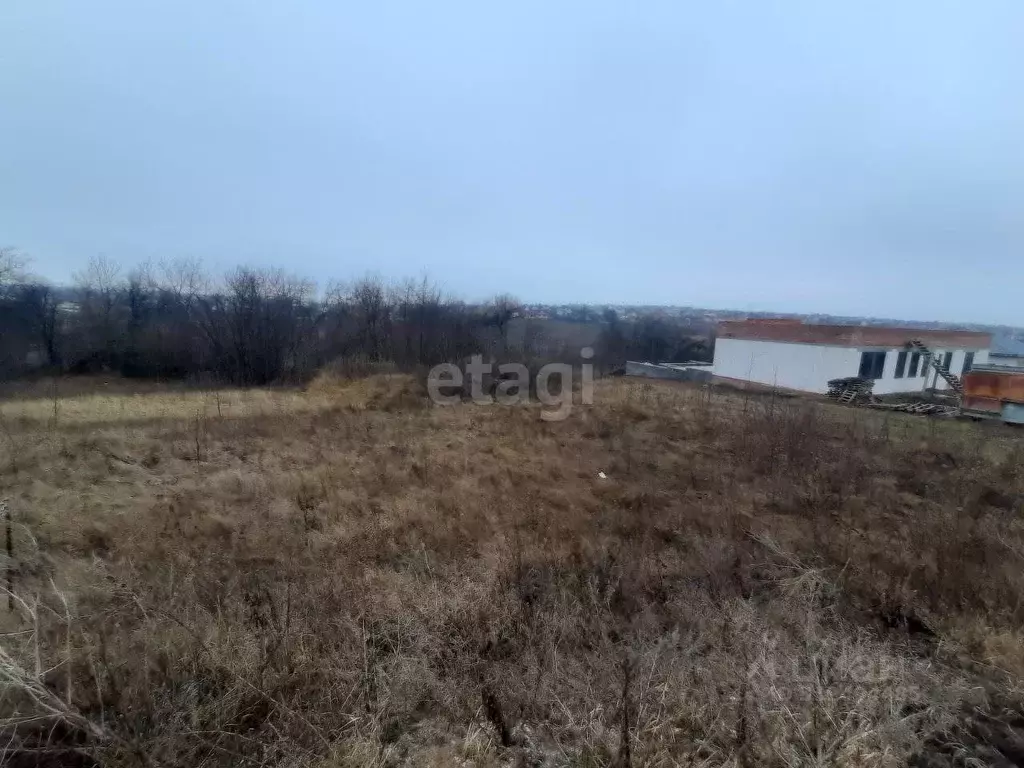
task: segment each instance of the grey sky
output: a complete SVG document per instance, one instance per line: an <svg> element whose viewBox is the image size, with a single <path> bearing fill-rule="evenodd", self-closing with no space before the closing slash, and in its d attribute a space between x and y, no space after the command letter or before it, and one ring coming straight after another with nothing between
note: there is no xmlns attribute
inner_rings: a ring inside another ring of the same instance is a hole
<svg viewBox="0 0 1024 768"><path fill-rule="evenodd" d="M662 303L1024 324L1024 4L1020 0L861 2L604 2L600 0L473 2L57 2L7 0L0 11L0 241L33 255L37 272L63 282L93 254L103 253L124 263L183 255L202 257L214 273L239 263L280 265L322 281L375 271L385 276L429 275L451 291L472 299L506 289L528 300Z"/></svg>

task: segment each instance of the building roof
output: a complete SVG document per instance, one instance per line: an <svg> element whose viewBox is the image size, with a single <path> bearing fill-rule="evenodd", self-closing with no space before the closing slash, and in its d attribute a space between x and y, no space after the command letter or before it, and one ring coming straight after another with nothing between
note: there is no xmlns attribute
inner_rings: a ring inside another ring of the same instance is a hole
<svg viewBox="0 0 1024 768"><path fill-rule="evenodd" d="M716 334L721 338L857 347L881 347L896 348L904 346L914 339L918 339L927 346L942 349L989 349L993 338L990 333L967 331L910 328L900 327L824 325L806 324L799 320L772 320L720 321Z"/></svg>

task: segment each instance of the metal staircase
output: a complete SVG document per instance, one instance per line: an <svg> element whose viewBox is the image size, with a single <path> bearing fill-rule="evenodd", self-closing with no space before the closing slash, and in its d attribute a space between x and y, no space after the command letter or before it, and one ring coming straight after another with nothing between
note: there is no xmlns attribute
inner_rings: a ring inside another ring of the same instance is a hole
<svg viewBox="0 0 1024 768"><path fill-rule="evenodd" d="M963 393L963 387L961 379L947 370L925 344L918 339L912 339L909 345L913 349L923 354L925 359L948 384L952 390L956 393L958 398L962 397Z"/></svg>

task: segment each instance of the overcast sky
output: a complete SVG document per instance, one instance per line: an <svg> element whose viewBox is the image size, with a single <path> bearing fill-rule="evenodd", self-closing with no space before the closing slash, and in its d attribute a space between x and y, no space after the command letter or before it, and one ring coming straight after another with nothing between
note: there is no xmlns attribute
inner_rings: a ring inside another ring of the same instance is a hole
<svg viewBox="0 0 1024 768"><path fill-rule="evenodd" d="M506 290L532 301L672 304L1024 324L1024 4L1020 0L831 2L520 0L513 2L300 2L5 0L0 8L0 242L33 256L36 273L64 282L95 253L129 264L183 255L202 258L215 274L239 263L279 265L323 282L373 271L385 277L428 274L448 290L471 299Z"/></svg>

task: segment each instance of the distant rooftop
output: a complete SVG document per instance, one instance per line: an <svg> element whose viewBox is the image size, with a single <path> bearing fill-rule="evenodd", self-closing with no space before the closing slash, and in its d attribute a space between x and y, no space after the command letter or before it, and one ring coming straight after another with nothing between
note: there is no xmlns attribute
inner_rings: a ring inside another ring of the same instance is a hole
<svg viewBox="0 0 1024 768"><path fill-rule="evenodd" d="M1012 335L1006 332L1000 332L995 335L993 346L993 350L1002 354L1017 355L1024 355L1024 340L1019 335Z"/></svg>
<svg viewBox="0 0 1024 768"><path fill-rule="evenodd" d="M927 346L945 349L987 349L991 347L992 337L991 333L968 331L875 326L821 325L787 319L721 321L718 325L717 336L723 338L858 347L903 347L915 338Z"/></svg>

